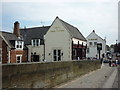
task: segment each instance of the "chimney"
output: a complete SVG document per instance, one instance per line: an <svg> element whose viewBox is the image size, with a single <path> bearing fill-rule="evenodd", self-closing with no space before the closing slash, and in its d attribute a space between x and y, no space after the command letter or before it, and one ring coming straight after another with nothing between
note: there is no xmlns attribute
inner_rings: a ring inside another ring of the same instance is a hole
<svg viewBox="0 0 120 90"><path fill-rule="evenodd" d="M14 24L14 34L18 37L20 37L20 33L19 26L19 22L17 20Z"/></svg>
<svg viewBox="0 0 120 90"><path fill-rule="evenodd" d="M95 30L92 31L95 33Z"/></svg>

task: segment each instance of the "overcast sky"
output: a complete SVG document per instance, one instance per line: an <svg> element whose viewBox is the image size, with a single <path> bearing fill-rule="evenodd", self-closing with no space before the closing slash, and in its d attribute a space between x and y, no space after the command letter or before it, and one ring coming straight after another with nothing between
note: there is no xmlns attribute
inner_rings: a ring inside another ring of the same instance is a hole
<svg viewBox="0 0 120 90"><path fill-rule="evenodd" d="M79 29L82 34L83 34L86 38L94 29L96 33L104 39L106 36L107 40L107 44L114 44L118 38L118 0L21 0L18 2L15 1L17 0L2 0L2 21L2 28L0 28L1 30L13 32L13 24L15 21L19 21L20 22L20 26L22 29L25 25L27 27L31 27L46 26L51 25L57 15L60 19L61 19L71 24Z"/></svg>

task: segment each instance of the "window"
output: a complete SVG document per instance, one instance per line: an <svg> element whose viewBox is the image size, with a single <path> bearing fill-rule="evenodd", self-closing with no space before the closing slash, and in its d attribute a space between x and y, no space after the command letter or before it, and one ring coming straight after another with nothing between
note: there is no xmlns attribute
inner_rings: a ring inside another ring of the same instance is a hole
<svg viewBox="0 0 120 90"><path fill-rule="evenodd" d="M22 55L16 55L16 61L17 63L21 63L22 61L21 62L22 58Z"/></svg>
<svg viewBox="0 0 120 90"><path fill-rule="evenodd" d="M23 49L23 41L16 41L16 46L14 46L18 49Z"/></svg>
<svg viewBox="0 0 120 90"><path fill-rule="evenodd" d="M40 45L40 39L35 39L33 40L32 41L32 46L35 46L33 47L38 46Z"/></svg>
<svg viewBox="0 0 120 90"><path fill-rule="evenodd" d="M97 42L94 42L94 46L97 46Z"/></svg>
<svg viewBox="0 0 120 90"><path fill-rule="evenodd" d="M53 50L53 60L56 61L61 61L61 50L59 49L57 50Z"/></svg>
<svg viewBox="0 0 120 90"><path fill-rule="evenodd" d="M92 42L89 42L89 45L92 46Z"/></svg>

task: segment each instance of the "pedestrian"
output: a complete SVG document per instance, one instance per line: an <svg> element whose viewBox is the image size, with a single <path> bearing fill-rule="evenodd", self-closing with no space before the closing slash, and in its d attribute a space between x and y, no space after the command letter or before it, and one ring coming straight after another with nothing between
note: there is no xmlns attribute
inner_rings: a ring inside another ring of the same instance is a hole
<svg viewBox="0 0 120 90"><path fill-rule="evenodd" d="M96 59L98 59L98 55L96 53Z"/></svg>
<svg viewBox="0 0 120 90"><path fill-rule="evenodd" d="M112 61L110 59L109 61L109 65L111 68L111 65Z"/></svg>
<svg viewBox="0 0 120 90"><path fill-rule="evenodd" d="M116 67L118 64L118 59L116 57Z"/></svg>
<svg viewBox="0 0 120 90"><path fill-rule="evenodd" d="M103 58L101 58L101 65L103 61Z"/></svg>

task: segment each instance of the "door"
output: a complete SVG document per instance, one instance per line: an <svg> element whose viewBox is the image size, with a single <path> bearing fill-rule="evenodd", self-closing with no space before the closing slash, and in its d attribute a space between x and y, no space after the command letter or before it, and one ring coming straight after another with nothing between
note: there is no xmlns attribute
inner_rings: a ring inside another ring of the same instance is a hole
<svg viewBox="0 0 120 90"><path fill-rule="evenodd" d="M61 50L59 49L54 49L53 52L53 61L61 61Z"/></svg>
<svg viewBox="0 0 120 90"><path fill-rule="evenodd" d="M16 61L17 63L21 63L22 59L22 55L16 55Z"/></svg>

